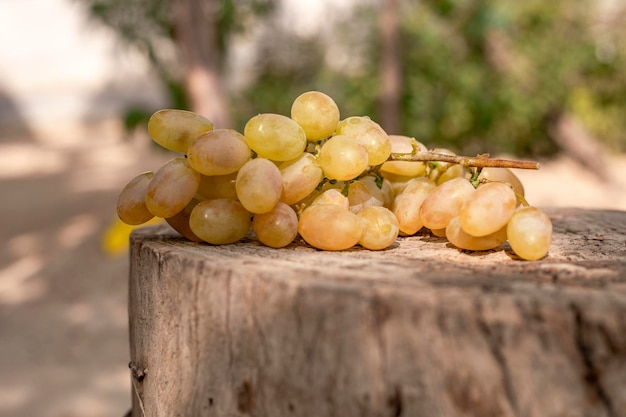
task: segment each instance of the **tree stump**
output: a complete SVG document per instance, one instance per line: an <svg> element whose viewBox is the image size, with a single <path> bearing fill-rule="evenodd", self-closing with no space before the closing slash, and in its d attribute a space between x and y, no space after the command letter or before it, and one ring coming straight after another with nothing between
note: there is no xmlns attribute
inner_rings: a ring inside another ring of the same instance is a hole
<svg viewBox="0 0 626 417"><path fill-rule="evenodd" d="M166 226L140 228L132 235L129 303L133 404L133 417L248 416L404 416L626 417L626 212L555 209L547 211L554 223L554 240L549 255L541 261L527 262L517 259L508 246L482 253L461 252L442 239L423 234L400 239L389 249L377 252L356 248L343 252L321 252L298 240L285 249L266 248L251 238L225 247L187 242Z"/></svg>

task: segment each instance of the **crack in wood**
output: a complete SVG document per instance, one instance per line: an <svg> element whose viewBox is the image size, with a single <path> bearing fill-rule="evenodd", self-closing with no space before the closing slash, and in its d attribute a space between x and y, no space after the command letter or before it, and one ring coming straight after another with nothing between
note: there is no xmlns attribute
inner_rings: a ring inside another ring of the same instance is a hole
<svg viewBox="0 0 626 417"><path fill-rule="evenodd" d="M480 299L477 299L474 305L476 313L477 325L479 330L487 343L489 350L500 370L500 374L502 379L502 384L506 398L510 405L515 416L519 415L518 408L517 399L511 378L510 370L505 357L501 349L502 341L497 332L491 329L485 318L482 304Z"/></svg>
<svg viewBox="0 0 626 417"><path fill-rule="evenodd" d="M595 364L592 345L586 341L588 336L583 312L580 307L573 303L570 306L573 315L574 323L574 342L584 366L584 380L588 387L597 397L606 410L608 417L618 417L614 409L610 396L606 391L602 383L601 372Z"/></svg>

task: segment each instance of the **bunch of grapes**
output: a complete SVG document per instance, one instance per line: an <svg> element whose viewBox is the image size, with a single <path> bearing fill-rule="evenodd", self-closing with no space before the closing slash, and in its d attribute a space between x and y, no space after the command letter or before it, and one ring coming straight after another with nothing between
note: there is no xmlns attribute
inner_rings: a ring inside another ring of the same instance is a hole
<svg viewBox="0 0 626 417"><path fill-rule="evenodd" d="M443 237L460 249L475 251L494 249L506 241L520 258L528 260L540 259L547 254L552 238L552 226L547 214L525 202L523 185L510 169L499 167L474 168L442 158L412 161L412 157L429 151L413 137L387 134L376 122L362 115L340 119L340 110L332 98L316 90L299 95L293 102L290 116L271 113L257 114L246 123L243 133L229 129L215 129L213 123L200 115L188 111L167 109L154 112L148 123L148 132L156 143L179 154L154 172L145 172L132 179L120 193L117 208L120 219L129 225L139 225L155 217L162 217L177 231L189 240L217 245L237 242L252 232L262 244L275 248L286 247L299 236L312 247L323 250L344 250L358 245L371 250L386 249L400 237L428 230L436 236ZM449 156L455 154L445 149L434 149L429 155Z"/></svg>

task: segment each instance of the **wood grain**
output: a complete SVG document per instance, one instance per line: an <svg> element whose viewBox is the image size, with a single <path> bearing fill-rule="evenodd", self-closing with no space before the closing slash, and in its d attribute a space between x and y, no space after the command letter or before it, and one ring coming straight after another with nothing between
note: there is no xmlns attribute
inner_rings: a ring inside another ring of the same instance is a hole
<svg viewBox="0 0 626 417"><path fill-rule="evenodd" d="M424 234L400 239L392 248L377 252L357 248L343 252L320 252L298 241L283 249L269 249L250 239L232 245L214 246L186 241L164 226L138 229L132 236L129 299L131 361L146 372L145 379L134 381L133 416L145 416L437 416L626 417L626 211L549 210L556 231L549 256L539 262L518 261L507 246L480 254L456 250L444 240Z"/></svg>

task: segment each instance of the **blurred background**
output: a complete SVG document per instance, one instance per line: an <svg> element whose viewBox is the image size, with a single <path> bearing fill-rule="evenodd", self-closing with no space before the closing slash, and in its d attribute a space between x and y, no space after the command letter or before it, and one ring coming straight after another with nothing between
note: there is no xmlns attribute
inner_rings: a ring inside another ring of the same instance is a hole
<svg viewBox="0 0 626 417"><path fill-rule="evenodd" d="M131 396L128 366L126 287L128 273L127 240L130 230L115 219L116 194L134 175L156 168L173 156L154 147L144 129L148 117L157 109L172 107L198 111L219 126L242 130L247 119L261 111L288 114L294 97L307 90L320 90L334 97L344 116L369 115L389 132L413 136L430 147L445 147L462 154L482 153L541 161L541 171L517 172L526 186L529 203L540 206L572 206L626 211L626 1L527 0L523 2L431 0L79 0L0 0L0 242L0 416L122 416L129 409Z"/></svg>

